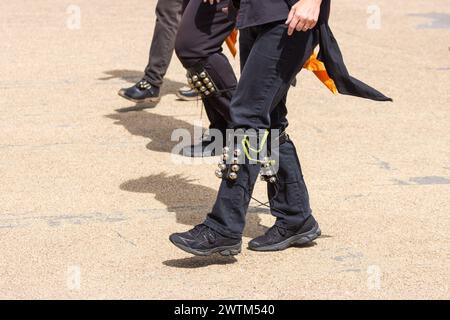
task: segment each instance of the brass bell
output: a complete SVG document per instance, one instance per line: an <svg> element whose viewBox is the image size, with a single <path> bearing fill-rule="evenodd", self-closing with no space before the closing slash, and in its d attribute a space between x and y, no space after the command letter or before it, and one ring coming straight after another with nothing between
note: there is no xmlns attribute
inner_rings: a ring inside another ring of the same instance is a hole
<svg viewBox="0 0 450 320"><path fill-rule="evenodd" d="M206 87L209 89L213 87L213 84L212 83L208 83L207 85L206 83Z"/></svg>
<svg viewBox="0 0 450 320"><path fill-rule="evenodd" d="M234 172L238 172L240 168L239 165L236 164L231 166L231 170Z"/></svg>
<svg viewBox="0 0 450 320"><path fill-rule="evenodd" d="M276 182L276 178L277 177L273 176L269 178L269 182L271 183L275 183Z"/></svg>
<svg viewBox="0 0 450 320"><path fill-rule="evenodd" d="M206 87L205 86L201 86L200 89L201 92L205 92L206 91Z"/></svg>
<svg viewBox="0 0 450 320"><path fill-rule="evenodd" d="M199 78L203 78L201 79L206 78L207 75L206 72L201 72L199 76L201 77Z"/></svg>
<svg viewBox="0 0 450 320"><path fill-rule="evenodd" d="M210 95L211 92L207 90L203 93L207 96Z"/></svg>
<svg viewBox="0 0 450 320"><path fill-rule="evenodd" d="M211 88L210 89L211 93L215 91L215 88L213 87Z"/></svg>
<svg viewBox="0 0 450 320"><path fill-rule="evenodd" d="M237 179L237 174L235 172L231 172L228 177L230 178L228 179L235 180Z"/></svg>
<svg viewBox="0 0 450 320"><path fill-rule="evenodd" d="M215 171L215 174L217 178L221 178L223 177L223 173L222 170L218 169Z"/></svg>
<svg viewBox="0 0 450 320"><path fill-rule="evenodd" d="M193 75L192 78L193 82L194 82L198 81L198 76L197 75Z"/></svg>
<svg viewBox="0 0 450 320"><path fill-rule="evenodd" d="M199 81L198 80L195 84L196 87L201 87L202 85L203 84Z"/></svg>
<svg viewBox="0 0 450 320"><path fill-rule="evenodd" d="M229 152L230 150L228 146L226 146L223 148L223 152L224 154Z"/></svg>
<svg viewBox="0 0 450 320"><path fill-rule="evenodd" d="M218 165L219 169L223 171L224 170L226 169L226 165L223 163L219 163Z"/></svg>
<svg viewBox="0 0 450 320"><path fill-rule="evenodd" d="M206 85L207 84L211 82L209 78L204 78L203 81Z"/></svg>

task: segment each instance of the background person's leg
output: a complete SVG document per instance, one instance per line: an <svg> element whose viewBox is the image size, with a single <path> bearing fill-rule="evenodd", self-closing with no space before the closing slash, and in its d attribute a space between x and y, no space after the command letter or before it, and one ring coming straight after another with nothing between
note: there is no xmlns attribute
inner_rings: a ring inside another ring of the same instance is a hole
<svg viewBox="0 0 450 320"><path fill-rule="evenodd" d="M168 69L174 51L176 35L180 24L183 0L158 0L156 8L156 22L149 54L149 61L145 71L144 79L149 82L152 86L159 87L162 85L164 77Z"/></svg>
<svg viewBox="0 0 450 320"><path fill-rule="evenodd" d="M211 78L219 90L224 90L224 94L207 97L203 99L212 128L223 130L226 129L227 121L222 120L229 120L229 107L233 89L236 87L237 80L233 70L227 58L222 52L222 46L225 40L234 28L235 22L229 20L227 14L223 13L221 9L227 6L228 1L224 1L219 4L211 5L200 0L190 0L185 9L177 37L175 49L178 57L187 70L199 65L203 67L209 74Z"/></svg>

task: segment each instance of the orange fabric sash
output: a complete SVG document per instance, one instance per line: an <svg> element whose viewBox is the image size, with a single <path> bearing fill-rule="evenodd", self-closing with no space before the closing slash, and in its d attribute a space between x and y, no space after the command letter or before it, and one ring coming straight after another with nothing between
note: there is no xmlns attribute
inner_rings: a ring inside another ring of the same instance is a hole
<svg viewBox="0 0 450 320"><path fill-rule="evenodd" d="M236 46L238 33L237 29L234 29L227 38L226 41L226 43L233 57L235 57L237 53L237 48Z"/></svg>
<svg viewBox="0 0 450 320"><path fill-rule="evenodd" d="M338 92L335 84L328 74L325 66L323 62L317 59L317 54L313 53L309 59L306 62L303 67L307 70L312 71L316 76L329 90L335 94Z"/></svg>

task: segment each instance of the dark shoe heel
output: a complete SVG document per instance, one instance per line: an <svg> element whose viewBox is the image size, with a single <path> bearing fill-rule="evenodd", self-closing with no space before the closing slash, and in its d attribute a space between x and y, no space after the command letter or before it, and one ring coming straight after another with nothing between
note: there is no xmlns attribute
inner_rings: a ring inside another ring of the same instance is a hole
<svg viewBox="0 0 450 320"><path fill-rule="evenodd" d="M291 243L291 244L296 245L304 245L312 242L321 236L321 230L318 226L316 230L304 235L299 239Z"/></svg>
<svg viewBox="0 0 450 320"><path fill-rule="evenodd" d="M241 249L240 248L238 249L230 249L223 251L220 252L219 251L220 255L225 256L233 256L237 255L241 253Z"/></svg>
<svg viewBox="0 0 450 320"><path fill-rule="evenodd" d="M219 252L221 256L233 256L237 255L241 253L241 248L242 244L241 243L235 246Z"/></svg>

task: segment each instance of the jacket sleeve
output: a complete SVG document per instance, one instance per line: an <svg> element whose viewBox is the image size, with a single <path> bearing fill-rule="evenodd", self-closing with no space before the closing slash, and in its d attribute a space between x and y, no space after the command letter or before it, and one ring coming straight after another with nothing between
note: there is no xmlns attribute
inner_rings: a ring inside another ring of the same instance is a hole
<svg viewBox="0 0 450 320"><path fill-rule="evenodd" d="M300 0L282 0L285 1L289 6L290 7L291 7L299 1Z"/></svg>

